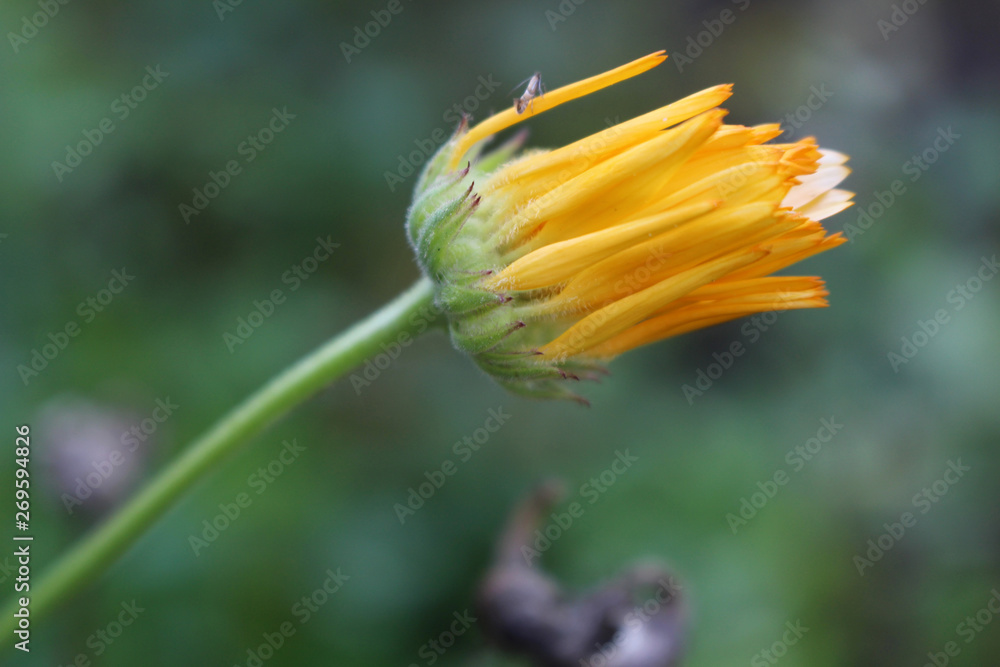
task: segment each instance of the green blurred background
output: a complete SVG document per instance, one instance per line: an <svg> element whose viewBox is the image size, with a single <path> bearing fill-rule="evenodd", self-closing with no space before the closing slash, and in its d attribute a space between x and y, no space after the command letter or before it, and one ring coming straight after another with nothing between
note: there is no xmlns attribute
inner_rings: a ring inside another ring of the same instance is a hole
<svg viewBox="0 0 1000 667"><path fill-rule="evenodd" d="M961 651L948 664L993 665L1000 654L1000 623L959 626L986 607L1000 579L997 333L1000 285L989 265L998 244L998 7L995 3L783 2L411 2L348 60L344 48L388 3L59 3L40 30L24 29L39 3L3 3L2 120L0 263L4 423L33 425L35 575L223 412L281 368L404 289L419 275L401 229L414 177L391 189L385 176L435 133L450 129L456 103L481 118L512 103L508 91L537 69L552 88L664 48L674 57L650 73L530 121L532 145L557 146L716 83L735 82L730 122L750 124L783 120L793 139L808 135L850 154L858 206L828 221L830 229L859 228L851 243L802 264L795 272L827 278L832 308L716 327L628 354L601 385L582 387L593 408L507 396L437 334L411 345L367 387L342 381L293 413L209 476L100 579L35 630L32 654L5 654L3 664L69 665L81 654L95 665L246 665L251 650L288 620L297 631L266 664L430 665L426 645L468 608L506 512L540 479L564 478L572 500L625 449L639 459L545 553L545 565L570 587L592 586L639 558L662 558L675 569L691 604L689 666L760 664L791 621L810 629L779 661L784 665L922 665L953 640ZM474 625L435 664L519 665L490 650ZM459 470L402 526L393 508L449 458ZM276 288L288 298L232 353L222 337ZM123 464L71 514L60 499L118 448ZM232 159L242 171L188 224L179 209ZM242 492L253 500L214 542L194 553L190 539ZM351 579L303 624L292 608L338 568ZM682 390L738 340L746 349L702 396L688 400ZM735 535L727 518L781 470L788 480ZM452 445L482 426L493 408L511 416L467 462L456 456ZM907 511L917 522L860 576L857 559ZM313 252L319 236L341 245L295 290L281 277ZM250 163L240 146L284 107L295 116ZM72 320L80 330L36 377L18 371ZM153 415L157 399L178 405L152 435L129 451L120 434ZM107 117L114 128L70 172L53 168ZM787 454L816 436L823 418L844 425L808 462ZM259 476L292 438L305 449L262 489ZM97 313L85 307L123 267L134 278ZM132 600L144 611L109 644L98 637ZM122 100L155 67L168 74L125 114ZM957 136L924 172L910 162L950 129ZM915 335L922 348L895 369L888 358ZM500 83L482 102L473 99L480 77ZM937 481L957 461L970 469L952 484ZM0 460L4 489L12 489L12 452ZM931 337L920 332L940 309L948 318ZM0 570L5 598L13 577ZM928 488L936 503L914 498Z"/></svg>

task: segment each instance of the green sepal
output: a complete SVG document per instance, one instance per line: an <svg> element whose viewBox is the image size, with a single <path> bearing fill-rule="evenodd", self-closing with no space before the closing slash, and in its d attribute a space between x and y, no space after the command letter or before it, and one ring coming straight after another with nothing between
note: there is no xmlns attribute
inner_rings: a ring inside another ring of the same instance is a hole
<svg viewBox="0 0 1000 667"><path fill-rule="evenodd" d="M408 210L406 224L407 232L411 242L415 243L426 227L429 218L439 210L441 205L455 196L450 190L455 189L469 173L469 166L461 170L442 176L424 190L418 190L415 195L415 200Z"/></svg>
<svg viewBox="0 0 1000 667"><path fill-rule="evenodd" d="M532 398L545 399L572 400L589 407L591 403L583 397L569 389L564 380L546 380L534 381L504 380L497 377L496 382L512 393Z"/></svg>
<svg viewBox="0 0 1000 667"><path fill-rule="evenodd" d="M490 375L501 380L519 380L524 381L546 379L565 379L578 380L579 378L551 364L534 364L522 361L521 363L507 364L499 364L490 362L478 364ZM477 355L476 362L481 361Z"/></svg>
<svg viewBox="0 0 1000 667"><path fill-rule="evenodd" d="M511 318L511 312L505 308L497 308L488 311L484 314L469 316L453 320L451 329L453 341L458 348L473 355L493 349L511 334L525 326L523 321Z"/></svg>
<svg viewBox="0 0 1000 667"><path fill-rule="evenodd" d="M527 130L522 130L513 137L497 148L487 154L475 163L475 168L477 172L488 174L500 167L510 160L522 147L526 139L528 134Z"/></svg>
<svg viewBox="0 0 1000 667"><path fill-rule="evenodd" d="M417 180L415 187L415 193L419 193L425 190L428 184L448 172L448 163L451 158L454 145L458 140L468 129L469 117L463 114L460 122L452 136L441 147L427 163Z"/></svg>
<svg viewBox="0 0 1000 667"><path fill-rule="evenodd" d="M432 274L436 275L448 268L442 265L441 256L467 219L479 205L480 197L472 195L472 183L463 194L439 207L427 220L423 229L416 241L416 249L422 264Z"/></svg>
<svg viewBox="0 0 1000 667"><path fill-rule="evenodd" d="M472 287L466 287L455 284L448 284L441 287L437 293L438 303L447 311L456 315L466 314L487 307L499 306L509 301L509 297L483 289Z"/></svg>

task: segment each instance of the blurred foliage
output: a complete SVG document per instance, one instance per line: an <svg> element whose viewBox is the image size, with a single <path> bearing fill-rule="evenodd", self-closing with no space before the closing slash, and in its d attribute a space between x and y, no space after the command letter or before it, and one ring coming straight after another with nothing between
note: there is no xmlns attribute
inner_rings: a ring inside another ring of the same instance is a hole
<svg viewBox="0 0 1000 667"><path fill-rule="evenodd" d="M98 402L140 424L164 397L180 405L139 449L149 477L225 410L285 365L406 287L417 275L401 226L413 179L390 191L385 176L439 128L450 130L448 110L474 94L480 75L501 82L474 116L510 105L509 89L537 69L552 88L665 47L675 57L651 73L531 121L532 144L554 147L712 84L735 81L730 121L748 124L786 119L823 84L833 94L791 136L813 135L850 155L858 206L828 222L838 230L870 211L874 223L852 243L795 268L828 279L832 308L779 315L766 331L739 321L638 351L616 362L609 380L585 389L594 407L528 401L505 395L438 336L419 340L359 392L343 380L227 461L100 579L36 631L31 656L4 657L16 664L69 664L81 653L101 665L247 664L247 652L289 620L297 630L266 664L432 664L425 647L467 608L507 510L537 481L556 474L575 495L626 449L639 458L545 553L545 564L572 586L589 586L644 556L665 559L677 570L691 604L691 666L754 663L798 619L810 630L780 661L789 666L921 664L953 640L961 650L953 665L991 664L1000 652L1000 622L968 637L958 625L985 607L1000 578L997 336L1000 281L987 281L960 311L947 297L998 250L997 4L902 2L916 12L884 38L894 3L878 2L409 2L347 63L342 46L390 3L235 3L220 17L213 3L67 3L32 37L3 54L0 276L3 304L4 423L34 426L35 575L97 519L83 507L68 514L49 460L63 443L46 442L40 416L52 401L74 396ZM402 526L393 508L447 459L459 461L452 447L500 407L512 417ZM517 665L490 650L474 626L436 664ZM288 298L231 354L222 337L276 288ZM195 557L188 538L243 492L253 503ZM735 535L725 519L781 469L789 481ZM860 577L854 560L908 510L917 523ZM71 320L81 329L26 387L17 370ZM689 402L681 390L737 340L747 348L704 394ZM178 209L233 159L242 169L187 225ZM339 568L351 579L302 625L292 608ZM958 459L971 469L924 515L913 499ZM52 166L107 117L115 127L60 181ZM311 254L319 236L341 244L295 291L281 276ZM941 308L950 319L896 372L888 359ZM239 146L284 108L296 117L250 163ZM832 417L844 426L800 471L785 459ZM904 166L949 127L960 137L913 183ZM306 449L258 494L249 477L276 459L286 438ZM133 599L145 610L110 645L90 638ZM124 116L115 101L141 83L149 66L170 73ZM726 10L734 18L691 63L676 57ZM20 32L40 4L23 0L0 6L5 31ZM122 267L136 277L94 317L83 313ZM907 188L880 216L871 208L898 178ZM3 480L13 479L11 455L0 460Z"/></svg>

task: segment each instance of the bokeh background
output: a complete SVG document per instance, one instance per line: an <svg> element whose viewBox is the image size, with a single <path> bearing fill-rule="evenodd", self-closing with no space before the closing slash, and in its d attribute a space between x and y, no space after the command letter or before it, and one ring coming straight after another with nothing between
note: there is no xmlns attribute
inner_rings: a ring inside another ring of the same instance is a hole
<svg viewBox="0 0 1000 667"><path fill-rule="evenodd" d="M761 664L791 622L810 629L779 658L782 665L922 665L953 640L960 650L949 665L992 665L1000 653L1000 622L983 610L1000 584L1000 462L997 370L1000 280L989 267L998 243L998 8L995 3L845 2L400 2L401 11L348 60L344 48L387 2L65 3L34 33L23 24L41 5L20 0L3 4L0 245L2 405L9 443L18 422L33 428L35 574L158 470L219 415L281 368L407 287L419 275L401 229L414 176L391 188L386 177L432 136L451 129L456 103L480 118L511 103L511 89L537 69L553 88L663 48L674 57L650 73L530 121L532 144L554 147L713 84L735 82L730 121L749 124L782 120L793 139L812 134L850 155L858 206L827 222L833 230L857 226L851 243L795 268L828 279L832 308L724 325L639 351L618 360L608 381L582 389L594 407L531 401L506 395L436 335L411 345L367 387L342 380L226 461L104 575L36 630L31 656L5 654L3 664L64 665L83 655L95 665L238 665L286 620L297 630L265 665L520 665L488 648L476 624L440 657L424 647L468 608L506 512L540 479L562 477L572 500L625 449L638 458L543 555L546 566L567 585L585 589L643 557L671 563L690 603L690 666ZM402 526L393 508L449 458L459 470ZM223 336L276 288L288 297L242 344L228 347ZM253 503L196 556L190 539L242 492ZM737 340L746 350L704 393L689 400L682 390ZM61 498L112 455L123 452L109 479L70 513ZM338 569L351 578L304 624L292 608ZM243 169L194 217L178 210L232 159ZM458 460L452 445L482 427L492 408L511 416L467 462ZM789 479L748 522L733 530L727 518L781 470ZM917 520L862 575L856 561L907 511ZM80 331L35 377L18 371L71 321ZM340 246L295 289L282 276L312 254L319 236ZM244 143L284 108L294 117L250 163ZM787 454L816 436L825 418L843 426L802 465ZM948 317L905 364L889 362L942 309ZM305 449L262 487L259 475L292 439ZM168 74L125 114L122 99L155 67ZM53 168L87 133L102 140L68 172ZM110 643L99 636L133 601L144 611ZM135 277L117 294L101 292L122 268ZM129 446L122 433L143 423L154 433ZM12 489L13 453L0 457L4 489ZM953 485L942 481L951 461L969 468ZM726 9L733 19L717 36L708 32ZM156 422L157 400L173 402L170 417ZM935 162L916 172L912 159L929 151ZM476 101L480 77L500 84ZM814 89L830 92L809 110ZM895 180L904 188L886 207ZM94 133L108 117L114 131ZM5 598L13 576L3 569Z"/></svg>

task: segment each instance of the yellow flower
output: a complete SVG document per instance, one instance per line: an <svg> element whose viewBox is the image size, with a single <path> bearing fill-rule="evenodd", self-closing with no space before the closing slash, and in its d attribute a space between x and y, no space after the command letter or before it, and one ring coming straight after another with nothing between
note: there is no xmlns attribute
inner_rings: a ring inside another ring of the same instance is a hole
<svg viewBox="0 0 1000 667"><path fill-rule="evenodd" d="M516 158L523 135L487 155L481 152L490 136L554 107L636 75L663 62L662 51L535 98L522 113L512 107L469 129L464 123L424 170L408 218L408 231L423 270L438 284L438 303L448 315L452 339L498 381L513 390L534 395L575 397L560 380L594 376L606 361L634 347L758 312L827 306L824 284L818 277L772 276L774 272L845 241L840 234L829 236L818 221L848 207L853 194L834 187L848 175L845 155L818 147L813 137L790 143L765 143L782 133L778 124L749 127L723 124L727 112L717 107L731 95L731 85L713 87L558 149L528 151Z"/></svg>

